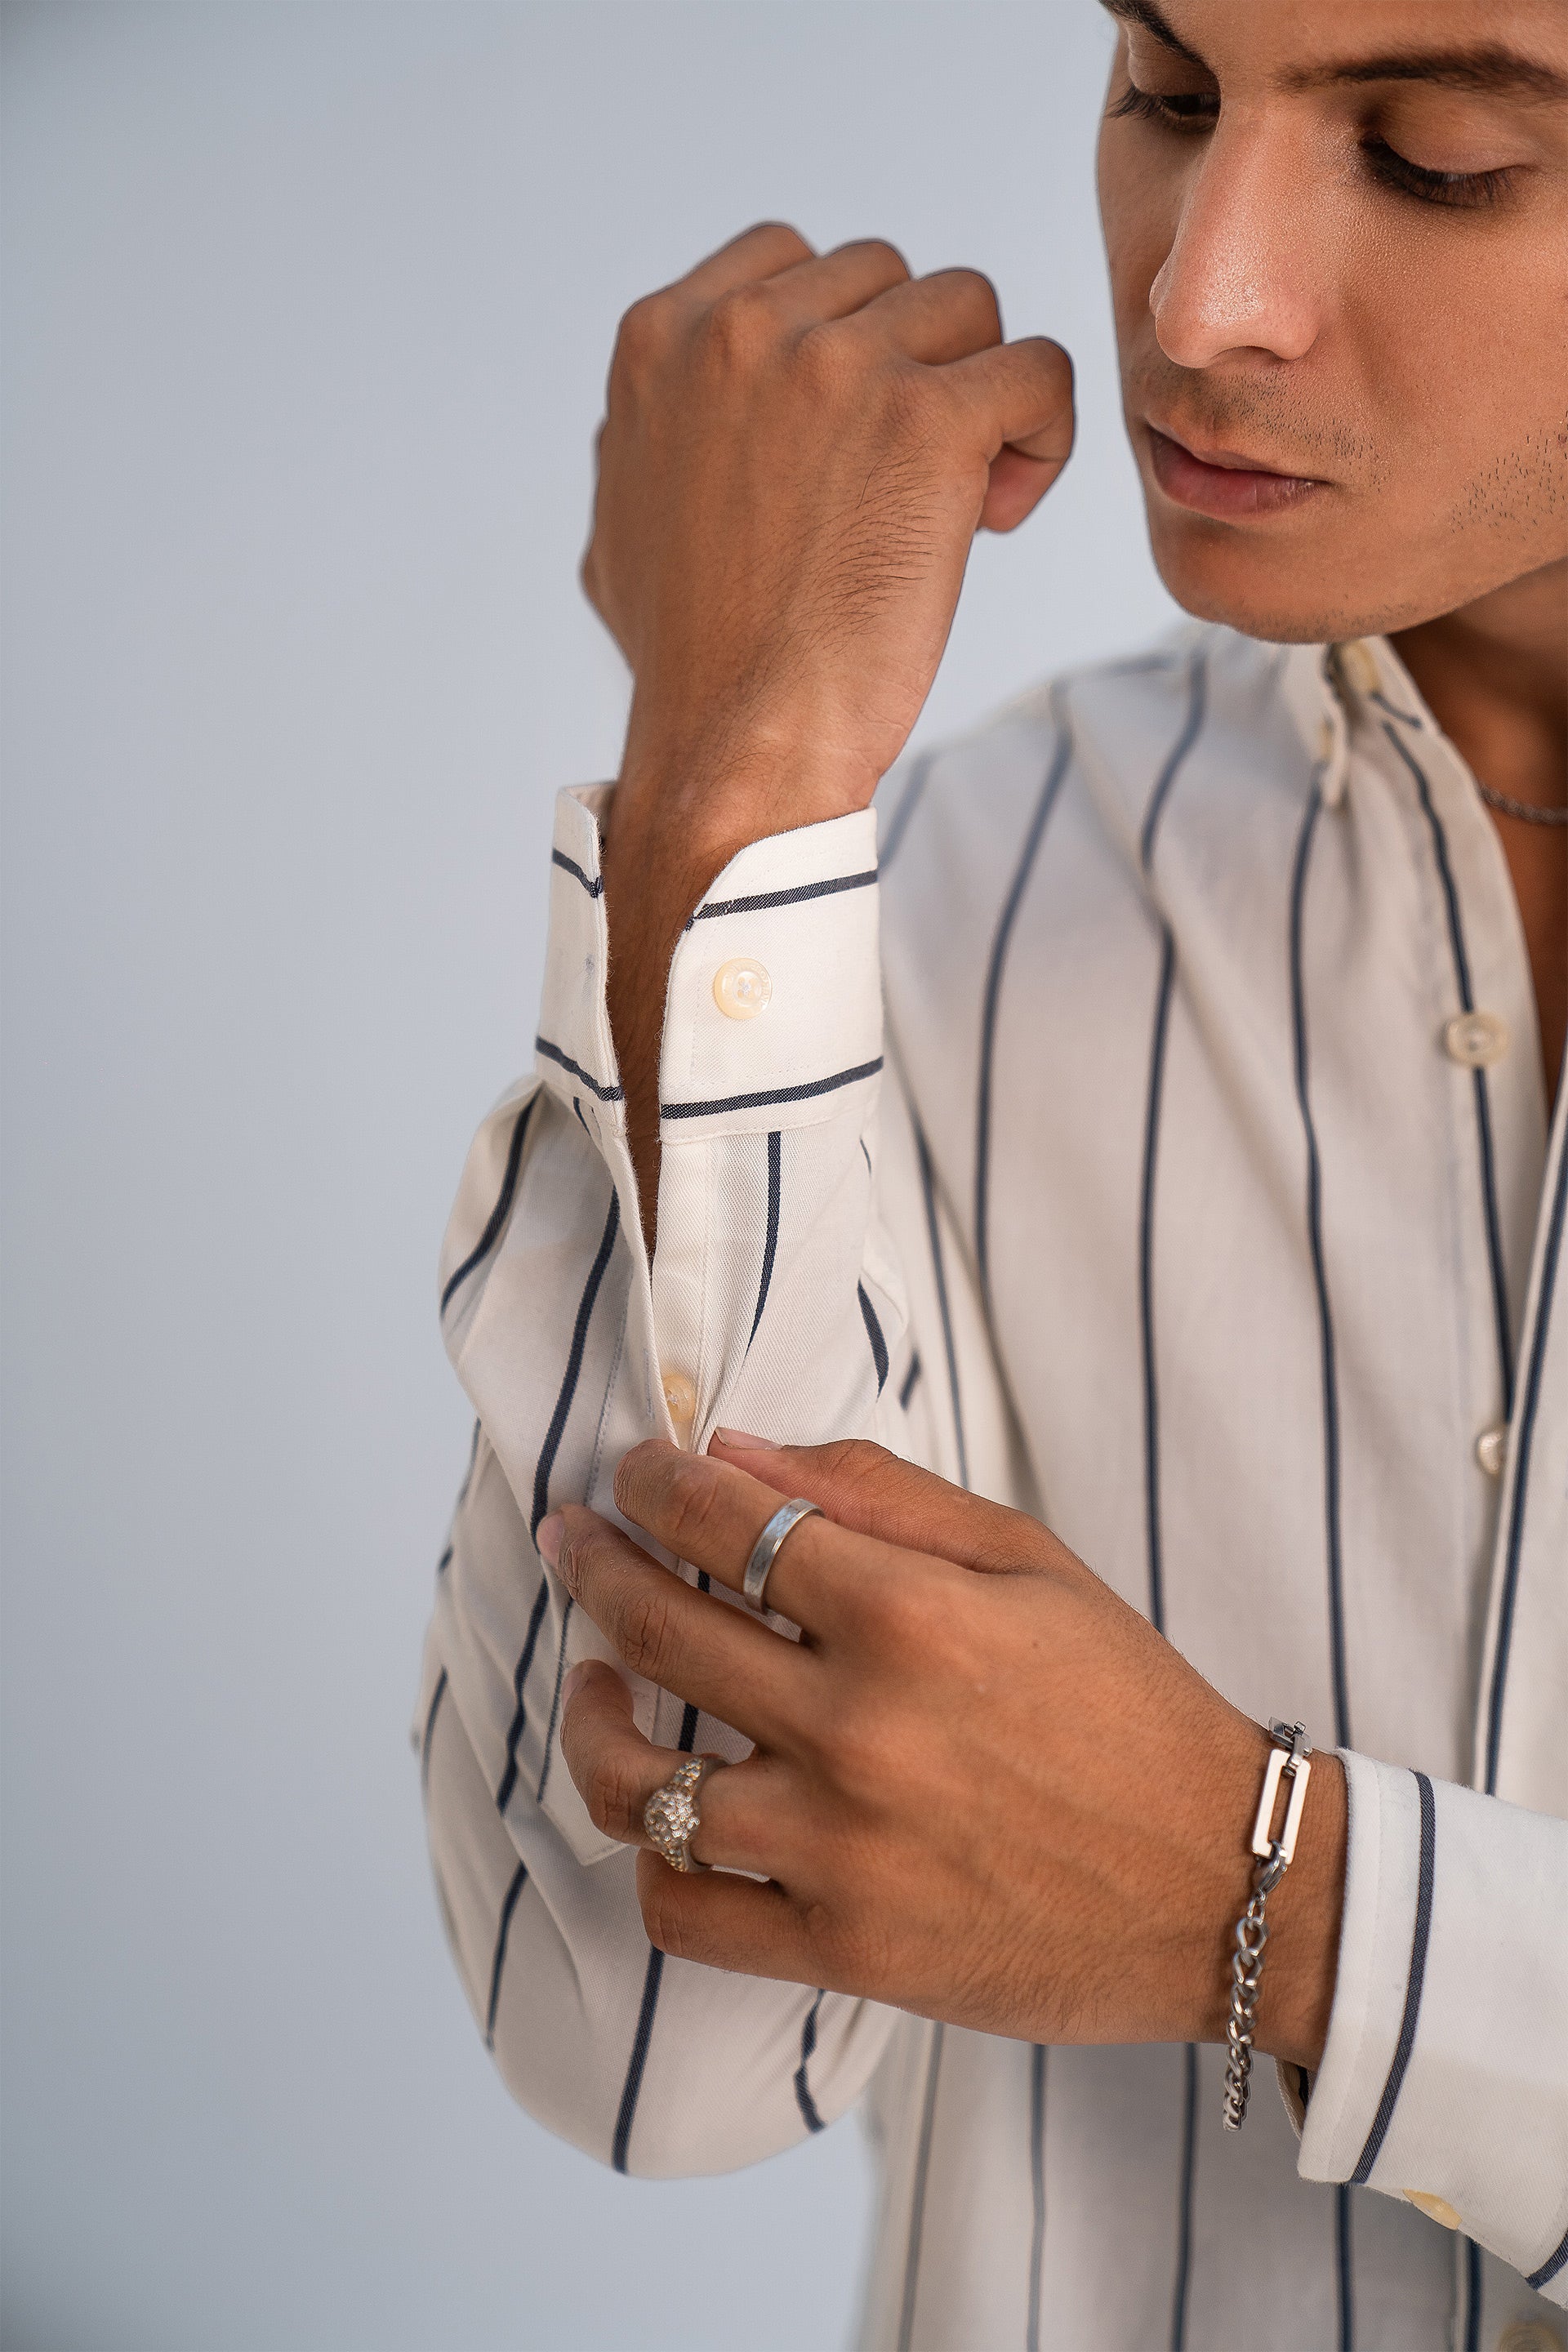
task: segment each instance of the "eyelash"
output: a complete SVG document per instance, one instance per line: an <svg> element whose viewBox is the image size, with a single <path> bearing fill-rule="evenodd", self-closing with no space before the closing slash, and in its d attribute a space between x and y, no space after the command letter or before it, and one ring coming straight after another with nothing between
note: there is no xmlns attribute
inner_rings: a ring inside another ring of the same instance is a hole
<svg viewBox="0 0 1568 2352"><path fill-rule="evenodd" d="M1478 173L1453 173L1432 171L1412 163L1373 133L1363 141L1363 152L1374 180L1419 201L1449 208L1479 208L1494 205L1510 186L1514 173L1508 167ZM1121 99L1109 110L1112 118L1145 120L1167 130L1184 132L1213 127L1217 101L1203 94L1164 95L1145 91L1131 84Z"/></svg>

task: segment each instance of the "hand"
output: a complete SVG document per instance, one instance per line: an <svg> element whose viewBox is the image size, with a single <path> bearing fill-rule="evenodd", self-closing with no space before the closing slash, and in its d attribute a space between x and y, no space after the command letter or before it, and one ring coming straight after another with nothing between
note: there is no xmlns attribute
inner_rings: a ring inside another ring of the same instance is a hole
<svg viewBox="0 0 1568 2352"><path fill-rule="evenodd" d="M611 954L607 993L647 1250L655 1245L659 1156L658 1073L667 976L675 942L703 891L733 856L752 840L863 808L908 738L944 648L975 529L1011 529L1030 511L1067 460L1073 431L1070 361L1043 338L1004 345L994 289L975 271L952 269L916 281L889 245L862 241L818 258L793 229L756 227L626 314L611 366L593 533L582 572L586 592L624 650L636 678L626 749L603 864Z"/></svg>
<svg viewBox="0 0 1568 2352"><path fill-rule="evenodd" d="M768 1604L803 1629L797 1645L747 1612L687 1586L595 1513L570 1506L539 1530L568 1588L631 1669L737 1728L757 1744L751 1758L707 1778L694 1853L715 1874L679 1874L650 1851L638 1856L638 1888L649 1938L667 1952L709 1965L827 1987L991 2032L1047 2042L1223 2039L1234 1927L1251 1888L1250 1828L1268 1752L1268 1738L1036 1521L968 1495L869 1444L736 1450L719 1460L649 1442L625 1457L615 1482L619 1510L668 1552L736 1590L752 1545L783 1494L805 1496L829 1514L798 1525L777 1555ZM1270 1938L1257 2029L1258 2050L1316 2067L1331 2003L1344 1862L1343 1770L1326 1756L1315 1762L1295 1863L1269 1901ZM607 1664L577 1668L563 1706L563 1750L593 1818L610 1836L642 1844L642 1805L681 1760L636 1731L627 1685Z"/></svg>
<svg viewBox="0 0 1568 2352"><path fill-rule="evenodd" d="M743 837L862 807L905 743L945 646L975 529L1010 530L1032 509L1068 458L1073 432L1070 361L1057 344L1038 338L1004 345L994 289L977 271L952 268L916 281L888 243L858 241L819 258L793 229L772 224L749 230L672 286L637 303L622 321L609 377L593 535L583 568L585 588L630 662L636 683L616 825L642 791L700 814L715 797L758 793L779 811Z"/></svg>

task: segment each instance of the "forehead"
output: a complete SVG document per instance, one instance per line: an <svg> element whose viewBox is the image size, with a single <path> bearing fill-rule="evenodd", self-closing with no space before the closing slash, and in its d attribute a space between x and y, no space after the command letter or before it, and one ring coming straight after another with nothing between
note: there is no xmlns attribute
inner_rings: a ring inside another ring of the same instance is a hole
<svg viewBox="0 0 1568 2352"><path fill-rule="evenodd" d="M1302 90L1389 78L1423 80L1533 104L1568 105L1568 0L1512 0L1503 8L1493 0L1104 0L1111 14L1124 23L1141 48L1166 49L1210 70L1221 82Z"/></svg>

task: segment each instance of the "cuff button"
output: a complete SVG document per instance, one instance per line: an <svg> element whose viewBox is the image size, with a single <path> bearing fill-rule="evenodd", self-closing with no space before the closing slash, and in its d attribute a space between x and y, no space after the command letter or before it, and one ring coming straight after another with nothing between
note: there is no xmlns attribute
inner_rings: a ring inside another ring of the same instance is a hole
<svg viewBox="0 0 1568 2352"><path fill-rule="evenodd" d="M753 960L742 958L725 962L715 974L712 985L713 997L720 1011L731 1020L751 1020L764 1011L772 999L773 984L767 970Z"/></svg>
<svg viewBox="0 0 1568 2352"><path fill-rule="evenodd" d="M1456 2231L1461 2227L1461 2217L1453 2206L1440 2196L1417 2189L1406 2189L1403 2192L1406 2200L1429 2218L1447 2230Z"/></svg>

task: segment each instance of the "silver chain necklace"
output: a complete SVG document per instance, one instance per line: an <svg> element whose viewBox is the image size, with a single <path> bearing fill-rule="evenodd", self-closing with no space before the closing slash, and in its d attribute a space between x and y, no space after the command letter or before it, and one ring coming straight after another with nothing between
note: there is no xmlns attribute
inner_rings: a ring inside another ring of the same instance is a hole
<svg viewBox="0 0 1568 2352"><path fill-rule="evenodd" d="M1568 806L1552 807L1521 803L1489 787L1477 779L1477 788L1484 803L1496 812L1527 823L1553 826L1568 825Z"/></svg>

